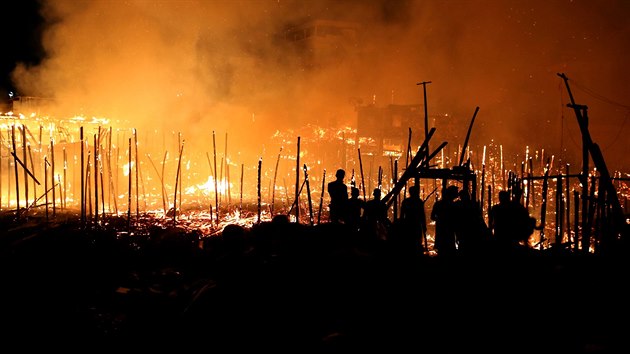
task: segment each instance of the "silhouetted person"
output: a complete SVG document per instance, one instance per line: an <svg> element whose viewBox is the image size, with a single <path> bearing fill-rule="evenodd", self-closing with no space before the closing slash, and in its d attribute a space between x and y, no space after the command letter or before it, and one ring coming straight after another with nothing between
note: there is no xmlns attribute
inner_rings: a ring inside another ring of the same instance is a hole
<svg viewBox="0 0 630 354"><path fill-rule="evenodd" d="M510 192L506 191L499 191L499 203L492 207L489 216L490 226L492 230L494 239L498 247L505 249L515 249L526 244L527 240L532 233L535 219L531 218L527 210L520 202L520 195L517 190L513 201L510 197Z"/></svg>
<svg viewBox="0 0 630 354"><path fill-rule="evenodd" d="M456 216L456 237L458 245L458 253L466 255L470 255L481 250L488 238L488 228L483 218L481 207L477 202L472 200L471 196L468 189L462 189L459 193L459 200L455 202L457 215Z"/></svg>
<svg viewBox="0 0 630 354"><path fill-rule="evenodd" d="M422 253L424 248L424 241L427 229L426 222L425 203L420 197L420 191L419 186L415 185L409 188L410 195L401 202L401 218L402 234L398 236L401 243L406 244L415 251Z"/></svg>
<svg viewBox="0 0 630 354"><path fill-rule="evenodd" d="M376 240L385 240L387 237L387 233L390 222L387 216L388 209L386 204L381 199L381 191L378 187L373 190L373 199L369 200L365 204L362 220L362 230L367 234L369 238Z"/></svg>
<svg viewBox="0 0 630 354"><path fill-rule="evenodd" d="M345 170L341 169L338 169L335 174L336 180L329 183L327 187L330 199L329 209L330 213L329 218L331 222L339 223L344 222L344 219L346 211L348 198L348 188L344 182L345 174Z"/></svg>
<svg viewBox="0 0 630 354"><path fill-rule="evenodd" d="M455 199L457 198L458 186L450 186L444 189L443 188L441 199L434 203L431 213L431 220L435 220L435 246L438 256L450 257L456 255L456 236L455 232L456 218L456 210Z"/></svg>
<svg viewBox="0 0 630 354"><path fill-rule="evenodd" d="M355 187L351 187L351 196L347 204L347 209L346 222L353 231L357 231L359 228L363 211L365 205L365 201L359 198L360 190Z"/></svg>

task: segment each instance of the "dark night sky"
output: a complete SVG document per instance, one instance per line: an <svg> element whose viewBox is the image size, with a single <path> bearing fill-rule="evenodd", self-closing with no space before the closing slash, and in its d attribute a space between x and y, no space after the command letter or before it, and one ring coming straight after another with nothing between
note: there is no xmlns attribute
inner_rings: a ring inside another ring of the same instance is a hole
<svg viewBox="0 0 630 354"><path fill-rule="evenodd" d="M17 62L22 62L32 65L37 65L43 56L43 50L41 44L41 33L43 20L38 11L40 3L36 0L11 0L11 1L0 1L0 13L4 19L0 23L0 33L2 33L2 54L0 64L0 72L1 76L0 85L0 89L3 99L6 99L7 91L14 90L10 77L10 73L14 68Z"/></svg>

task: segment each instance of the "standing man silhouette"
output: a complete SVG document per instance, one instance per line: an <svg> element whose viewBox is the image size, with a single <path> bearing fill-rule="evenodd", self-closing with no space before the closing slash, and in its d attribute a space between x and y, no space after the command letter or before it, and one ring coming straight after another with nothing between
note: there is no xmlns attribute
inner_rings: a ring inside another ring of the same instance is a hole
<svg viewBox="0 0 630 354"><path fill-rule="evenodd" d="M328 183L327 188L329 194L330 200L329 208L330 212L329 217L330 222L335 223L343 223L345 220L348 198L348 190L347 186L344 182L345 174L345 170L341 169L338 169L335 175L337 180Z"/></svg>

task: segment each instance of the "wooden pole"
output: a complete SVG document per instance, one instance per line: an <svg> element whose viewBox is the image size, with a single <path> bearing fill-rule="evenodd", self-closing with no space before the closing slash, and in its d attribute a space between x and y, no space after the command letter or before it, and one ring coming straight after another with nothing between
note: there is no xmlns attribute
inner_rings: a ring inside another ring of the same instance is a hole
<svg viewBox="0 0 630 354"><path fill-rule="evenodd" d="M136 201L136 217L138 220L139 216L139 194L140 196L139 189L139 172L140 164L139 166L138 146L138 142L137 131L134 127L133 132L135 151L135 179Z"/></svg>
<svg viewBox="0 0 630 354"><path fill-rule="evenodd" d="M239 211L239 215L242 215L242 211L243 193L243 184L244 168L244 164L241 164L240 184L240 196Z"/></svg>
<svg viewBox="0 0 630 354"><path fill-rule="evenodd" d="M165 195L166 195L164 183L163 178L160 174L151 158L149 154L146 155L155 171L160 181L161 186L161 190L163 209L165 215L167 213L167 209Z"/></svg>
<svg viewBox="0 0 630 354"><path fill-rule="evenodd" d="M81 169L80 173L81 191L80 195L81 195L80 201L81 209L81 223L84 227L86 219L85 197L84 178L85 178L84 173L85 166L84 165L84 138L83 125L80 128L80 169Z"/></svg>
<svg viewBox="0 0 630 354"><path fill-rule="evenodd" d="M94 200L95 204L94 213L94 220L95 224L98 224L99 206L99 200L98 196L99 194L98 181L99 177L98 168L98 154L99 156L98 147L98 138L96 133L93 137L94 143Z"/></svg>
<svg viewBox="0 0 630 354"><path fill-rule="evenodd" d="M23 175L25 198L25 212L29 211L27 208L29 201L28 175L26 166L28 162L27 157L27 148L26 127L22 124L21 129L22 151L22 159L24 162L24 171Z"/></svg>
<svg viewBox="0 0 630 354"><path fill-rule="evenodd" d="M300 180L299 176L300 166L300 138L298 135L297 140L297 144L296 165L296 172L295 193L295 206L296 204L295 213L296 223L299 223L299 190Z"/></svg>
<svg viewBox="0 0 630 354"><path fill-rule="evenodd" d="M318 211L317 224L319 225L321 222L321 216L323 204L325 190L326 170L325 168L323 171L323 176L322 180L321 191L319 207Z"/></svg>
<svg viewBox="0 0 630 354"><path fill-rule="evenodd" d="M257 223L261 223L261 177L262 161L262 157L260 157L258 161L257 172Z"/></svg>
<svg viewBox="0 0 630 354"><path fill-rule="evenodd" d="M274 174L272 186L271 207L271 215L273 218L274 213L275 203L275 190L277 174L282 150L283 148L281 147L277 157L276 163L274 171Z"/></svg>
<svg viewBox="0 0 630 354"><path fill-rule="evenodd" d="M132 163L132 138L128 138L128 143L128 189L127 220L127 224L128 230L131 225L132 191L132 173L131 169ZM176 210L176 204L175 207ZM176 191L175 194L176 196Z"/></svg>
<svg viewBox="0 0 630 354"><path fill-rule="evenodd" d="M15 124L13 124L12 127L12 143L14 162L15 181L16 191L16 219L19 220L20 218L20 198L19 183L18 174L17 151L16 147L15 128Z"/></svg>
<svg viewBox="0 0 630 354"><path fill-rule="evenodd" d="M67 206L67 164L68 166L67 159L67 152L65 147L62 149L63 153L63 162L64 160L63 167L63 190L62 205L62 209L65 210Z"/></svg>
<svg viewBox="0 0 630 354"><path fill-rule="evenodd" d="M218 187L218 180L217 169L216 148L216 139L214 130L212 134L213 141L213 145L214 167L214 174L215 196L215 210L216 216L215 220L218 225L219 219L219 203L218 194L219 196Z"/></svg>
<svg viewBox="0 0 630 354"><path fill-rule="evenodd" d="M46 220L48 223L49 219L49 213L48 192L48 163L47 156L45 156L44 159L44 178L45 198L45 214Z"/></svg>
<svg viewBox="0 0 630 354"><path fill-rule="evenodd" d="M174 191L174 201L173 224L176 224L177 218L177 200L178 186L180 182L181 170L182 155L183 153L184 143L185 142L181 141L181 145L179 149L179 154L177 170L176 175L176 179ZM180 196L180 206L181 204L181 194Z"/></svg>
<svg viewBox="0 0 630 354"><path fill-rule="evenodd" d="M570 207L571 203L570 184L570 166L567 162L565 169L567 178L565 185L565 191L566 207L565 211L566 219L566 229L569 246L569 249L572 243L571 230L571 224Z"/></svg>
<svg viewBox="0 0 630 354"><path fill-rule="evenodd" d="M313 211L312 202L310 190L310 184L307 169L307 165L305 164L304 163L303 167L305 178L304 176L307 189L307 197L309 209L309 223L312 227L314 222Z"/></svg>
<svg viewBox="0 0 630 354"><path fill-rule="evenodd" d="M395 160L394 161L394 165L392 174L393 178L393 185L396 185L398 180L397 172L398 168L398 159L397 159ZM396 196L393 203L393 218L395 222L398 218L398 196Z"/></svg>
<svg viewBox="0 0 630 354"><path fill-rule="evenodd" d="M360 148L358 148L358 155L360 167L361 181L362 191L364 200L368 200L366 198L366 194L364 177L362 160L361 155Z"/></svg>
<svg viewBox="0 0 630 354"><path fill-rule="evenodd" d="M467 134L465 139L464 144L462 147L459 163L459 166L462 166L464 161L465 152L468 146L468 143L474 122L479 110L479 109L478 105L475 110L472 118L468 128Z"/></svg>

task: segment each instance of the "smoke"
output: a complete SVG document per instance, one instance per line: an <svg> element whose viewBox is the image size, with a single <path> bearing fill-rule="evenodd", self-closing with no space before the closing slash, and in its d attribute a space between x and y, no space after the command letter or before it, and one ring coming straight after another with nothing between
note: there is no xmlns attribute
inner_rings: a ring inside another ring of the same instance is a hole
<svg viewBox="0 0 630 354"><path fill-rule="evenodd" d="M19 65L12 75L21 93L55 98L55 115L97 115L128 122L140 130L156 129L180 133L189 139L208 139L213 131L231 133L240 149L260 153L260 144L276 130L314 124L336 127L356 124L356 102L386 104L415 104L424 102L421 81L431 81L426 90L429 116L450 120L435 137L464 136L476 106L481 107L471 135L470 146L480 146L493 140L519 153L528 145L579 157L581 137L573 112L564 106L568 103L567 91L557 73L564 72L572 80L591 90L590 94L572 86L577 103L589 105L590 126L594 141L599 143L613 168L629 168L622 158L629 145L618 133L627 129L628 107L615 102L626 103L630 76L627 66L630 35L626 19L630 13L630 3L622 0L457 1L367 1L349 0L303 1L299 0L83 1L45 1L42 11L47 23L43 45L47 56L38 67ZM302 47L299 42L287 40L288 29L310 20L333 20L356 25L357 35L327 47Z"/></svg>

